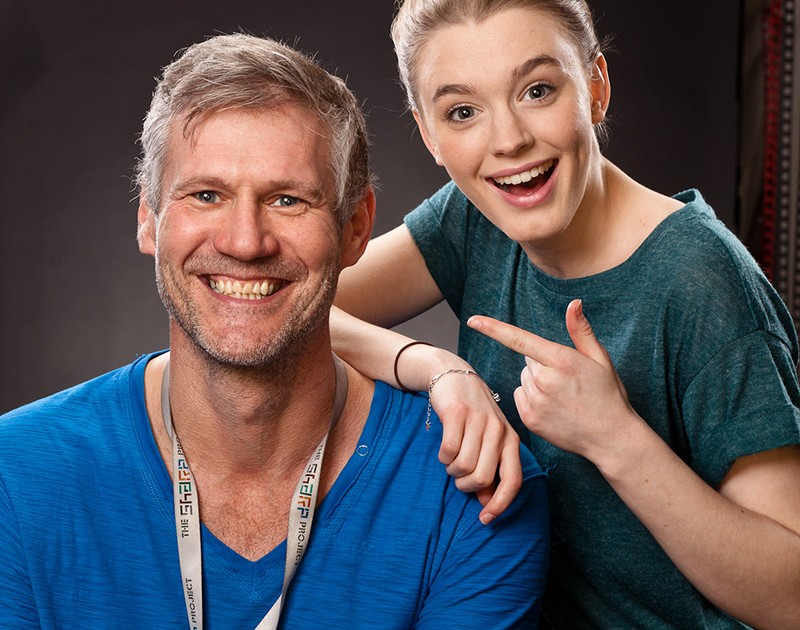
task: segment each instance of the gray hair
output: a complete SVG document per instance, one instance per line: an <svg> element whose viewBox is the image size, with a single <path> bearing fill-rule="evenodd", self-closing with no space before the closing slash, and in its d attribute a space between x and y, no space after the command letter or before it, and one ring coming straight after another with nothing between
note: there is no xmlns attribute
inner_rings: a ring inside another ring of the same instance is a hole
<svg viewBox="0 0 800 630"><path fill-rule="evenodd" d="M293 103L304 107L317 116L330 135L330 166L336 185L336 212L341 225L345 223L372 182L368 159L368 138L364 116L353 94L341 79L328 73L312 58L286 45L270 39L241 34L216 36L190 47L177 59L165 67L154 92L140 139L142 154L136 166L136 182L154 213L160 210L168 138L173 122L183 119L183 134L188 135L196 124L209 114L236 108L264 110L286 103Z"/></svg>
<svg viewBox="0 0 800 630"><path fill-rule="evenodd" d="M587 68L591 68L601 51L590 7L584 0L398 0L398 9L391 27L391 34L397 58L400 78L406 93L408 104L413 111L417 109L415 84L420 50L430 36L438 29L471 21L479 22L503 10L517 8L533 8L548 12L556 18L576 45Z"/></svg>

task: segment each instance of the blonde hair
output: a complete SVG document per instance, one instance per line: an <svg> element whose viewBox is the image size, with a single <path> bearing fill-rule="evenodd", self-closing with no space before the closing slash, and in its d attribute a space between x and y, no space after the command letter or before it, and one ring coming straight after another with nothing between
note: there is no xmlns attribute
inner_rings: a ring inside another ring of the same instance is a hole
<svg viewBox="0 0 800 630"><path fill-rule="evenodd" d="M391 26L391 34L398 62L399 75L406 93L408 104L411 109L417 110L415 84L420 48L437 29L470 21L478 22L503 10L515 8L533 8L547 12L555 17L575 43L588 69L593 65L601 51L590 7L583 0L399 0L397 12Z"/></svg>

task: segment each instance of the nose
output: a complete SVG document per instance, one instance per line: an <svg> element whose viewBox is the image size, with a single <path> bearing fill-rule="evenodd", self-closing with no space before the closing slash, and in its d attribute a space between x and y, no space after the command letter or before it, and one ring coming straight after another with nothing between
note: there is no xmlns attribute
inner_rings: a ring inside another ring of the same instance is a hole
<svg viewBox="0 0 800 630"><path fill-rule="evenodd" d="M258 199L246 197L239 197L222 215L214 236L214 246L217 251L238 260L249 261L273 255L277 253L279 246L274 224L275 218L270 215L269 211L260 204Z"/></svg>
<svg viewBox="0 0 800 630"><path fill-rule="evenodd" d="M532 145L535 140L520 112L508 107L494 113L491 131L491 150L496 155L505 155L512 156L517 155Z"/></svg>

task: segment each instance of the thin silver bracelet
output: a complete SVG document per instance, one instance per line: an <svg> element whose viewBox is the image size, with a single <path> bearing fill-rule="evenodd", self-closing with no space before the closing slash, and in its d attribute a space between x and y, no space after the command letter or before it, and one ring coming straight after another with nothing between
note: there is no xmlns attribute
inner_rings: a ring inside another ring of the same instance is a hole
<svg viewBox="0 0 800 630"><path fill-rule="evenodd" d="M454 373L468 375L474 375L480 379L480 377L475 371L464 369L448 369L432 377L428 386L428 399L425 428L428 432L431 427L431 412L432 408L431 401L431 394L434 386L443 376ZM490 389L489 391L495 401L499 403L500 399L500 395Z"/></svg>

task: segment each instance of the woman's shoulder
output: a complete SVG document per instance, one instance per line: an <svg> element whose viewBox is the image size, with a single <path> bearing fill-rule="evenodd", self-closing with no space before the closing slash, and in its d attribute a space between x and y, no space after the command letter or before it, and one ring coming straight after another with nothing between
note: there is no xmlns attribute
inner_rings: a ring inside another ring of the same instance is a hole
<svg viewBox="0 0 800 630"><path fill-rule="evenodd" d="M684 272L694 270L712 273L716 271L726 276L740 280L752 280L755 276L762 275L759 266L747 249L734 233L721 221L697 189L689 189L674 196L675 200L681 203L681 207L663 220L653 232L652 239L658 246L659 253L671 261L672 266L680 265Z"/></svg>
<svg viewBox="0 0 800 630"><path fill-rule="evenodd" d="M691 310L718 309L741 321L742 325L784 336L787 325L788 312L782 300L744 244L717 216L698 190L689 189L674 196L684 205L664 220L653 233L647 247L654 273L669 285L670 301L684 305Z"/></svg>
<svg viewBox="0 0 800 630"><path fill-rule="evenodd" d="M487 248L498 248L506 250L517 245L484 216L462 191L451 181L444 185L404 218L404 223L421 249L425 253L423 245L428 243L438 251L443 243L448 243L456 252L471 248L469 244L480 243L482 252Z"/></svg>
<svg viewBox="0 0 800 630"><path fill-rule="evenodd" d="M456 186L454 182L450 181L420 203L414 210L407 214L404 220L407 225L416 225L420 223L433 222L442 226L457 224L463 225L482 216L475 206L460 189Z"/></svg>

